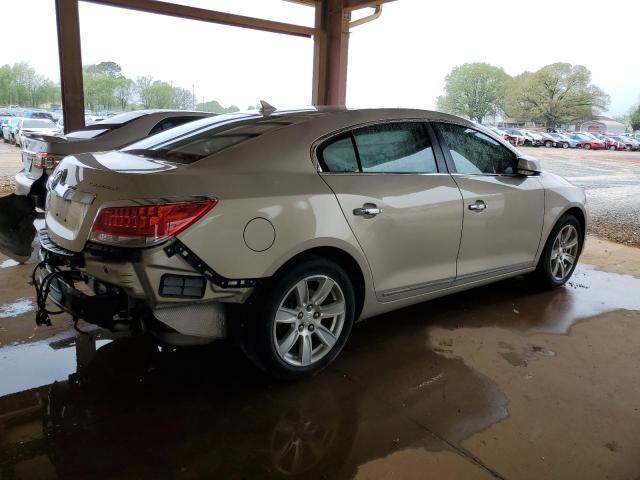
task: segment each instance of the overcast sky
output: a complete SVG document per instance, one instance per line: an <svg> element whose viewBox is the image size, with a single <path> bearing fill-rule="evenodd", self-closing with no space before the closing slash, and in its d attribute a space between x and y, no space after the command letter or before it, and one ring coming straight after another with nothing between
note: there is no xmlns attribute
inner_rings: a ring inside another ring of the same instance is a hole
<svg viewBox="0 0 640 480"><path fill-rule="evenodd" d="M640 1L611 0L601 7L551 0L530 2L459 0L451 1L398 0L384 6L381 19L352 29L350 40L347 104L353 106L396 106L434 109L436 97L442 92L445 75L457 64L482 61L503 67L507 73L514 75L555 62L582 64L591 70L593 82L611 95L610 115L624 114L640 95L640 69L636 48ZM262 98L279 107L307 105L311 102L312 40L135 12L81 2L80 10L83 64L111 60L120 64L126 76L150 75L189 89L194 86L198 101L216 99L224 105L236 104L243 109ZM0 64L28 61L37 71L57 80L59 76L53 0L18 0L4 5L1 22L5 45L0 52ZM314 9L280 0L173 0L178 3L312 26Z"/></svg>

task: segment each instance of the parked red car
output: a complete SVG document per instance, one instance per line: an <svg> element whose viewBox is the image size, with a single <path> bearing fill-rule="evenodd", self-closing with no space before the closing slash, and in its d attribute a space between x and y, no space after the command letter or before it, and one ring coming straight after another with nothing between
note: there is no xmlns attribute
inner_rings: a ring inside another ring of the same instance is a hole
<svg viewBox="0 0 640 480"><path fill-rule="evenodd" d="M606 148L613 151L618 150L625 150L626 148L625 143L603 134L594 133L593 135L597 137L600 140L605 143Z"/></svg>
<svg viewBox="0 0 640 480"><path fill-rule="evenodd" d="M588 149L592 149L597 150L605 148L604 142L583 133L574 133L569 137L579 142L578 148Z"/></svg>

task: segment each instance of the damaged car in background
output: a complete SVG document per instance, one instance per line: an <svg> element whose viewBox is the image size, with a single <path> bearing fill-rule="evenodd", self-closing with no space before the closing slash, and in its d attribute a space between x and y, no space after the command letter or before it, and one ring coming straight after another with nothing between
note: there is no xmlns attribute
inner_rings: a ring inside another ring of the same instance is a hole
<svg viewBox="0 0 640 480"><path fill-rule="evenodd" d="M452 115L418 110L388 109L353 110L328 108L281 111L265 108L262 112L227 114L190 122L135 143L119 151L67 155L47 181L46 228L39 232L41 261L34 272L38 303L37 323L50 323L49 300L73 317L109 329L148 333L160 343L172 345L197 345L228 337L238 340L247 356L269 375L282 379L299 379L319 371L340 353L355 321L459 291L530 272L548 287L563 285L572 275L582 249L587 217L584 192L558 176L542 171L537 163L488 130Z"/></svg>
<svg viewBox="0 0 640 480"><path fill-rule="evenodd" d="M46 182L53 170L65 156L80 153L112 150L120 148L147 137L185 123L214 115L207 112L167 110L139 110L118 114L98 124L92 124L80 130L61 135L54 123L47 119L16 119L17 124L22 126L20 133L23 167L15 176L16 193L0 198L0 224L8 227L0 229L0 249L14 260L22 262L28 259L31 251L31 245L34 235L33 220L36 215L35 208L43 209L45 205L46 189Z"/></svg>
<svg viewBox="0 0 640 480"><path fill-rule="evenodd" d="M102 122L92 124L80 130L68 133L64 136L27 131L22 140L22 149L23 169L16 176L16 193L20 195L35 195L37 206L43 205L45 192L44 182L36 183L38 179L46 178L64 156L81 153L114 150L125 146L141 139L176 126L212 115L204 112L165 110L136 110L115 115ZM34 188L35 183L43 188Z"/></svg>

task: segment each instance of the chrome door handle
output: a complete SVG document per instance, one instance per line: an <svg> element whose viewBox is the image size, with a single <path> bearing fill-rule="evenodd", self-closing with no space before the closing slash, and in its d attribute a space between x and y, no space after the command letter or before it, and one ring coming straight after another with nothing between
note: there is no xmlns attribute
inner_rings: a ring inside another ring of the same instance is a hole
<svg viewBox="0 0 640 480"><path fill-rule="evenodd" d="M355 215L368 217L372 217L382 213L382 209L378 208L375 204L364 204L363 207L357 208L353 210L353 214Z"/></svg>
<svg viewBox="0 0 640 480"><path fill-rule="evenodd" d="M484 210L488 207L487 206L485 202L481 200L477 200L474 204L471 204L468 206L469 210L475 211L479 212Z"/></svg>

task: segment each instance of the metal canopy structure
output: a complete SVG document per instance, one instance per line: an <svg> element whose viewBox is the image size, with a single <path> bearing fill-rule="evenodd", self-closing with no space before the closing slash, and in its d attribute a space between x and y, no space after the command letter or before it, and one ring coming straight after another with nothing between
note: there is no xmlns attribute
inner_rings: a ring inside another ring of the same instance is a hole
<svg viewBox="0 0 640 480"><path fill-rule="evenodd" d="M65 132L84 128L84 102L81 45L78 1L156 14L269 32L310 38L314 40L312 99L313 105L345 105L346 89L349 29L378 18L383 4L395 0L288 0L315 8L315 26L309 27L221 12L157 0L55 0L59 53L63 112L65 121ZM374 13L354 21L351 20L352 12L366 7L375 8Z"/></svg>

